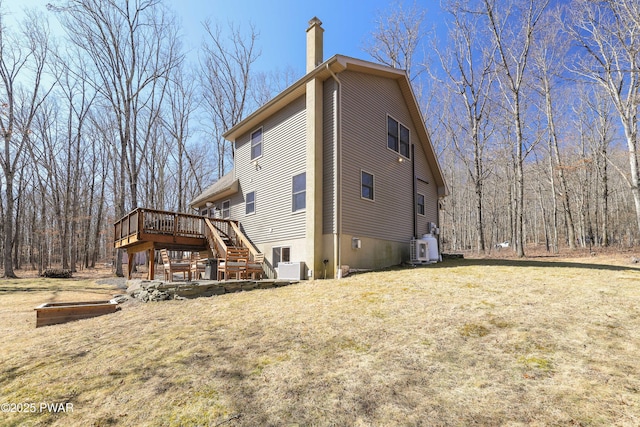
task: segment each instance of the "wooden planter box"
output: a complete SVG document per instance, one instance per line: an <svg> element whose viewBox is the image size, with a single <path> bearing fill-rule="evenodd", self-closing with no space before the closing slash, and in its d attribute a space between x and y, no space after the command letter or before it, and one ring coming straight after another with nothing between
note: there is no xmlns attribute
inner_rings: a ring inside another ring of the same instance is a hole
<svg viewBox="0 0 640 427"><path fill-rule="evenodd" d="M112 313L118 310L117 303L112 300L110 301L74 302L52 303L45 303L35 308L36 312L36 327L64 323L71 321L76 320L100 316L106 314Z"/></svg>

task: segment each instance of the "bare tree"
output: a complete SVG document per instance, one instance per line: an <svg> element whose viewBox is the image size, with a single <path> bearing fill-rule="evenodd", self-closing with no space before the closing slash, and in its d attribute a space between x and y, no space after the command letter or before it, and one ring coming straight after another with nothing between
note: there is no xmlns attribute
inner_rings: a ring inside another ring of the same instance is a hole
<svg viewBox="0 0 640 427"><path fill-rule="evenodd" d="M106 202L106 187L108 176L108 167L106 143L100 136L100 133L91 117L89 121L90 130L86 132L89 148L89 152L85 160L87 167L85 170L86 178L82 179L86 183L88 195L85 218L83 225L86 236L84 243L84 256L83 263L85 268L90 267L95 267L100 251L100 237L105 220Z"/></svg>
<svg viewBox="0 0 640 427"><path fill-rule="evenodd" d="M164 121L164 125L171 136L172 140L172 145L175 149L174 154L177 169L175 175L177 180L176 187L178 198L177 210L185 213L187 205L187 198L186 186L188 165L186 164L188 155L187 148L187 142L191 134L191 130L189 125L191 117L197 106L195 99L195 80L181 68L177 68L172 72L169 84L168 98L169 104L169 111Z"/></svg>
<svg viewBox="0 0 640 427"><path fill-rule="evenodd" d="M87 76L88 81L109 104L118 124L120 181L117 190L116 216L124 216L126 203L125 181L128 177L131 209L138 207L138 180L147 151L149 123L155 120L158 94L156 90L158 81L164 79L180 60L176 43L177 31L174 22L159 0L70 0L61 5L48 7L59 13L70 41L86 54L93 67L93 73ZM116 263L117 273L122 276L119 255Z"/></svg>
<svg viewBox="0 0 640 427"><path fill-rule="evenodd" d="M501 2L499 6L496 0L483 0L484 10L497 47L498 59L500 66L498 77L513 124L515 135L515 171L516 193L515 203L516 249L518 256L524 257L524 232L523 228L524 202L524 183L523 162L532 145L528 145L524 135L524 89L525 77L529 70L529 61L536 28L542 14L550 0L529 0L523 5L518 1Z"/></svg>
<svg viewBox="0 0 640 427"><path fill-rule="evenodd" d="M258 36L255 27L251 26L249 35L245 37L239 28L231 24L229 26L229 33L225 36L220 26L207 21L204 25L208 37L203 46L200 71L200 81L202 93L209 123L208 129L211 136L217 143L218 177L222 176L226 171L226 167L232 153L228 144L221 136L230 129L242 119L250 103L252 67L260 54L256 49L255 43Z"/></svg>
<svg viewBox="0 0 640 427"><path fill-rule="evenodd" d="M475 15L466 10L456 2L450 2L448 10L452 18L449 36L448 50L443 53L436 49L445 73L449 77L450 94L464 105L464 115L451 114L447 119L450 124L458 117L463 117L459 132L451 130L450 134L455 146L467 168L468 173L475 190L476 247L479 252L486 251L483 214L484 184L488 172L485 168L485 150L492 133L492 125L488 118L489 106L494 75L494 65L495 45L490 38L478 37L483 30ZM477 40L489 40L487 45Z"/></svg>
<svg viewBox="0 0 640 427"><path fill-rule="evenodd" d="M556 125L557 120L555 101L556 85L566 67L564 59L568 53L569 49L568 41L560 31L560 27L555 19L561 12L556 9L546 16L541 26L540 36L534 51L533 62L536 74L537 88L543 99L544 106L542 109L545 113L548 130L547 140L551 162L557 176L559 189L567 231L567 238L570 249L575 249L575 230L569 192L565 176L565 170L559 145L559 132ZM554 221L554 229L555 237L554 246L557 251L557 225ZM552 174L552 190L555 198L555 179Z"/></svg>
<svg viewBox="0 0 640 427"><path fill-rule="evenodd" d="M640 25L638 15L638 1L626 0L576 0L571 10L571 20L567 28L574 38L582 48L582 55L575 70L579 74L597 83L608 93L618 113L626 138L630 176L626 179L635 203L637 227L636 235L640 237L640 175L638 153L638 113L640 106Z"/></svg>
<svg viewBox="0 0 640 427"><path fill-rule="evenodd" d="M376 28L371 35L371 42L364 46L364 50L377 61L388 66L405 70L412 81L416 79L426 68L422 65L416 68L414 58L415 52L425 36L424 22L426 14L425 10L419 7L417 1L407 8L402 1L394 1L387 10L380 13L375 23Z"/></svg>
<svg viewBox="0 0 640 427"><path fill-rule="evenodd" d="M252 85L252 97L256 106L262 106L272 99L276 94L282 91L294 83L296 76L295 72L292 67L286 67L286 68L273 71L268 73L262 72L255 74Z"/></svg>
<svg viewBox="0 0 640 427"><path fill-rule="evenodd" d="M0 10L0 98L3 102L0 106L0 129L3 144L0 150L0 163L4 178L5 200L3 212L4 256L4 277L16 277L14 270L12 256L14 245L15 208L16 194L14 190L16 175L22 165L22 158L28 148L31 138L31 126L37 112L51 90L51 86L46 86L43 82L43 76L50 51L49 32L46 20L41 16L29 14L23 23L21 34L13 34L5 25L4 18Z"/></svg>
<svg viewBox="0 0 640 427"><path fill-rule="evenodd" d="M610 101L602 91L596 91L588 101L590 109L594 114L596 118L591 140L592 146L592 150L595 154L596 159L595 163L599 180L598 184L600 196L600 221L601 225L600 230L601 234L600 243L603 246L609 246L609 207L610 179L608 171L609 157L609 149L613 139L614 128L613 123L613 107Z"/></svg>

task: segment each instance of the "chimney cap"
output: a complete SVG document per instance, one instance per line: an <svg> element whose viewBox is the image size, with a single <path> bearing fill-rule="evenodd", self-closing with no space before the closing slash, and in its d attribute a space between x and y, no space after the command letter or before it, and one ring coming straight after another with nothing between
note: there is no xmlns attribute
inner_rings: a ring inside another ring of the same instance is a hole
<svg viewBox="0 0 640 427"><path fill-rule="evenodd" d="M322 22L318 17L314 16L308 23L309 26L307 31L314 27L316 25L321 26L322 24Z"/></svg>

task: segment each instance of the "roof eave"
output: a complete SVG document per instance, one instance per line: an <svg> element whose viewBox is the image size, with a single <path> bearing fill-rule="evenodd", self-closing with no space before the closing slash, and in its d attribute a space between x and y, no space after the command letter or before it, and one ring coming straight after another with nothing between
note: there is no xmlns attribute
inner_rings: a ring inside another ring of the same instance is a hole
<svg viewBox="0 0 640 427"><path fill-rule="evenodd" d="M190 202L189 205L194 209L198 209L204 207L209 202L214 202L228 197L235 194L239 191L239 183L238 179L235 179L227 186L221 189L210 194L204 193L197 198Z"/></svg>
<svg viewBox="0 0 640 427"><path fill-rule="evenodd" d="M319 77L324 80L332 74L328 70L329 66L332 72L336 73L342 71L346 66L340 62L341 55L335 55L321 64L312 71L304 76L237 124L222 135L227 140L233 142L240 136L257 125L267 117L299 97L306 94L306 83L313 78Z"/></svg>

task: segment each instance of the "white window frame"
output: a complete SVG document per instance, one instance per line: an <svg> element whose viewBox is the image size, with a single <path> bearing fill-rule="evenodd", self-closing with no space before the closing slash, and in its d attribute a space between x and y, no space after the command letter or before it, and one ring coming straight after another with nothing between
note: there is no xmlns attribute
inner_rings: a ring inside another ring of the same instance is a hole
<svg viewBox="0 0 640 427"><path fill-rule="evenodd" d="M425 195L421 193L417 193L416 202L416 211L418 215L422 216L426 216L426 197ZM420 213L419 209L420 203L419 205L419 200L420 196L422 196L422 200L423 202L421 206L422 206L422 213Z"/></svg>
<svg viewBox="0 0 640 427"><path fill-rule="evenodd" d="M294 213L305 212L306 210L306 194L307 190L306 175L306 171L305 171L292 176L291 181L292 186L291 187L292 190L291 195L291 212ZM295 208L294 201L294 197L296 194L300 194L304 191L300 191L296 193L294 191L294 179L300 175L304 175L304 183L305 181L304 187L305 203L304 208L298 209L293 209Z"/></svg>
<svg viewBox="0 0 640 427"><path fill-rule="evenodd" d="M251 132L250 137L250 153L251 161L253 161L259 159L263 157L264 141L264 132L263 127L261 127ZM257 133L258 132L262 133L261 134L260 143L259 142L260 148L260 154L254 157L253 150L254 150L254 146L255 146L259 145L257 144L254 145L253 139L253 135Z"/></svg>
<svg viewBox="0 0 640 427"><path fill-rule="evenodd" d="M228 219L230 218L231 200L229 199L227 200L226 200L221 203L221 218L224 219ZM226 217L225 214L225 204L228 204L228 208L226 208Z"/></svg>
<svg viewBox="0 0 640 427"><path fill-rule="evenodd" d="M365 170L361 169L361 174L360 184L361 182L360 191L360 195L361 199L374 202L375 200L375 196L376 192L375 187L375 174L369 172ZM370 198L363 196L363 174L371 175L372 179L372 183L371 188L372 198Z"/></svg>
<svg viewBox="0 0 640 427"><path fill-rule="evenodd" d="M277 264L281 262L291 262L291 246L275 246L277 247L272 247L272 262L273 268L277 268ZM282 254L286 248L289 252L289 256L287 261L283 260L282 259ZM279 256L280 260L276 264L276 255L275 251L279 249Z"/></svg>
<svg viewBox="0 0 640 427"><path fill-rule="evenodd" d="M255 190L250 192L246 193L245 198L245 216L254 215L256 212L256 194ZM253 201L250 203L253 205L253 209L251 212L247 212L248 206L249 206L248 197L251 194L253 194Z"/></svg>
<svg viewBox="0 0 640 427"><path fill-rule="evenodd" d="M411 133L410 129L401 122L391 115L387 114L387 122L386 120L387 128L387 139L386 143L387 149L407 159L410 159L411 153ZM398 149L396 150L390 147L388 142L389 134L389 119L390 119L397 123L397 141ZM402 128L406 129L408 133L407 150L407 155L403 154L401 149L402 145L401 140L402 142L401 134L402 136Z"/></svg>

